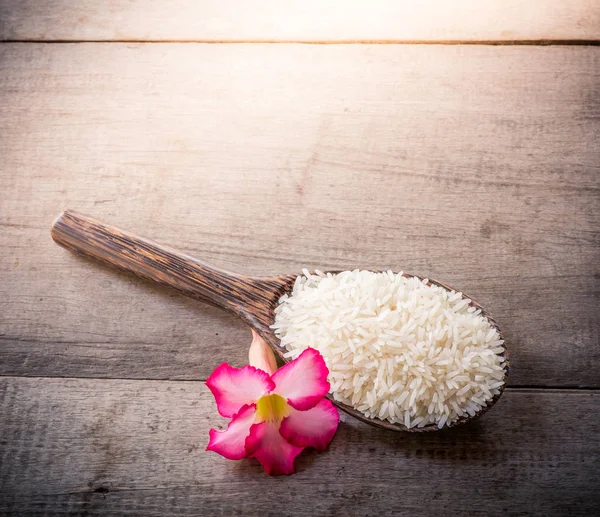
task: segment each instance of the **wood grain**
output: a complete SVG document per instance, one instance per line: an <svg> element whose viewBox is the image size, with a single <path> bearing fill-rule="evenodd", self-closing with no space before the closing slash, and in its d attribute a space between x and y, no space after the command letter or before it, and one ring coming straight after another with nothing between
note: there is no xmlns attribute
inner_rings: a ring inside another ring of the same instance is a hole
<svg viewBox="0 0 600 517"><path fill-rule="evenodd" d="M143 279L174 290L197 300L215 305L238 316L266 338L265 334L269 335L271 345L276 349L273 333L270 327L274 321L274 310L282 296L290 291L298 274L292 274L269 277L250 277L223 270L172 248L68 209L52 223L51 234L56 243L75 252L97 260L112 267L134 274Z"/></svg>
<svg viewBox="0 0 600 517"><path fill-rule="evenodd" d="M600 4L595 0L538 0L525 2L521 0L421 0L322 1L318 0L247 0L243 2L224 2L216 0L110 0L106 2L58 0L40 2L36 0L0 0L0 40L78 40L125 40L264 41L479 41L600 40Z"/></svg>
<svg viewBox="0 0 600 517"><path fill-rule="evenodd" d="M600 49L592 47L355 46L247 45L3 44L0 48L0 374L203 380L221 361L244 364L251 337L244 325L208 306L181 298L75 257L54 245L49 236L49 224L63 208L72 207L173 246L225 268L253 275L271 275L308 269L388 268L440 279L466 291L494 314L511 347L511 385L598 387L600 320L597 308L600 285L600 184L598 175L600 127Z"/></svg>
<svg viewBox="0 0 600 517"><path fill-rule="evenodd" d="M0 378L0 434L1 438L0 505L1 515L51 515L55 514L120 515L280 515L323 516L464 514L466 500L470 515L527 515L564 516L595 515L600 511L598 458L600 454L600 392L585 392L508 390L498 405L476 423L437 434L412 435L383 432L342 416L342 424L328 451L322 454L306 451L297 460L297 475L269 479L254 460L232 462L204 450L209 428L223 425L210 394L202 383L107 380Z"/></svg>

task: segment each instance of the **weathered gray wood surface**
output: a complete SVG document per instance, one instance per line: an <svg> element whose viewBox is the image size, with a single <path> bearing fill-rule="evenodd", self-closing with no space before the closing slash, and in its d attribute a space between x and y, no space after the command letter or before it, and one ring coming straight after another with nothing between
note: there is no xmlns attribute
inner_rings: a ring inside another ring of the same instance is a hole
<svg viewBox="0 0 600 517"><path fill-rule="evenodd" d="M511 385L598 387L600 361L598 296L600 284L600 96L600 49L595 47L359 46L127 44L0 44L0 375L204 379L220 362L245 363L250 332L232 317L83 260L54 245L49 236L50 221L68 206L243 273L272 274L299 271L301 267L343 268L366 267L390 268L430 276L464 289L493 313L508 338L513 365Z"/></svg>
<svg viewBox="0 0 600 517"><path fill-rule="evenodd" d="M1 426L0 515L52 515L61 514L112 515L273 515L339 516L360 515L532 515L558 516L599 514L600 510L600 469L597 460L600 449L600 392L508 390L495 408L473 424L441 433L413 435L384 432L345 418L327 453L304 452L298 462L299 472L292 477L268 478L253 459L235 463L204 451L209 428L221 425L212 397L202 383L80 379L33 379L0 377L0 409L5 416Z"/></svg>
<svg viewBox="0 0 600 517"><path fill-rule="evenodd" d="M126 40L279 41L284 40L307 41L481 41L548 40L600 40L600 4L595 0L540 0L534 1L512 0L403 0L302 0L245 0L241 2L214 0L111 0L100 2L93 0L0 0L0 40Z"/></svg>
<svg viewBox="0 0 600 517"><path fill-rule="evenodd" d="M0 44L0 515L437 515L599 515L600 314L597 309L600 287L600 49L596 47L500 47L381 45L327 45ZM246 274L274 274L308 268L388 267L431 276L461 287L493 312L510 342L512 386L588 387L592 390L508 389L498 406L476 423L444 433L414 436L385 433L345 419L327 454L302 454L294 477L267 478L253 461L235 464L204 450L209 427L222 424L202 382L219 362L245 363L250 331L231 316L78 258L51 243L49 222L69 206ZM514 42L600 40L600 3L595 0L498 0L326 2L180 0L36 1L0 0L0 40L407 42Z"/></svg>

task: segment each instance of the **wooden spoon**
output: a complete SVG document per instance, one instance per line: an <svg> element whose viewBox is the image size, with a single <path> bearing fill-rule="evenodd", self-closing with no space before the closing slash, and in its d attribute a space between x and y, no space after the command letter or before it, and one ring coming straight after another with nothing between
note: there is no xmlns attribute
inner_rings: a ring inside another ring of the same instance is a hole
<svg viewBox="0 0 600 517"><path fill-rule="evenodd" d="M270 328L275 316L274 311L281 296L290 292L298 275L292 274L267 277L249 277L220 269L171 248L108 225L88 216L67 210L54 221L51 230L52 237L58 244L78 253L91 257L159 284L175 289L187 296L210 303L235 314L256 330L282 360L286 361L279 340ZM399 423L393 423L375 418L369 418L352 407L331 399L338 407L354 417L371 425L391 430L416 432L438 430L437 425L432 424L419 428L408 428ZM473 417L462 417L447 427L458 425L484 413L497 401L504 387L492 400ZM463 298L469 298L471 306L481 310L483 315L504 339L495 321L479 304L463 294ZM429 279L429 283L451 290L449 286ZM508 375L508 356L505 347L506 371Z"/></svg>

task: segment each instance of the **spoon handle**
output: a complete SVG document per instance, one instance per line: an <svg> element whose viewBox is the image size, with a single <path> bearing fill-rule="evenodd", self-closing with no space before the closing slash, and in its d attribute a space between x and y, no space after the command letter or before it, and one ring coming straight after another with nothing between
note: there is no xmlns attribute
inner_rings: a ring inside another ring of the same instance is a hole
<svg viewBox="0 0 600 517"><path fill-rule="evenodd" d="M51 228L51 236L59 245L159 284L173 288L187 296L211 303L226 310L247 318L247 307L257 303L257 288L260 284L255 279L223 270L188 256L176 250L106 224L95 219L73 211L67 210L56 219Z"/></svg>

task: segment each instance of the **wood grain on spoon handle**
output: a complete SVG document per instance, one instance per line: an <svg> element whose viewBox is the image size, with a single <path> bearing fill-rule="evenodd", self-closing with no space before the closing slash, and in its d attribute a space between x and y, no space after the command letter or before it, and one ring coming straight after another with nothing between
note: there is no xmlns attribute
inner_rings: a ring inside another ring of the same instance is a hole
<svg viewBox="0 0 600 517"><path fill-rule="evenodd" d="M95 219L73 211L67 210L56 219L52 226L51 233L53 239L62 246L161 285L173 288L187 296L208 302L238 315L254 324L269 324L272 320L272 307L274 299L283 291L284 282L277 277L261 279L248 277L223 270L184 254L176 250L104 223Z"/></svg>

